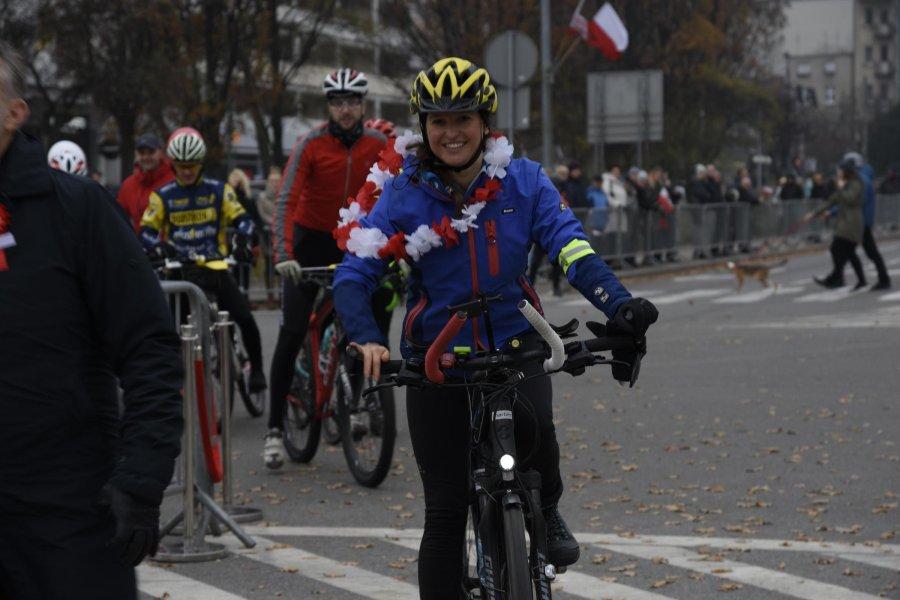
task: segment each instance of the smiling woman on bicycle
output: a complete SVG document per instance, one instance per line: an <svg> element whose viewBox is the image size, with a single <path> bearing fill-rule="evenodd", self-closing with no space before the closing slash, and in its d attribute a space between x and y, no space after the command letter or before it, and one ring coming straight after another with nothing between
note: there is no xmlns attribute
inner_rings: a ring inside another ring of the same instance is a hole
<svg viewBox="0 0 900 600"><path fill-rule="evenodd" d="M449 346L485 349L491 334L499 348L515 337L536 344L538 339L516 306L523 297L539 308L539 300L524 274L531 245L539 244L561 265L570 283L609 318L615 330L641 338L658 315L650 301L632 297L591 247L579 223L535 161L511 158L512 150L505 138L491 136L490 121L499 104L488 71L460 58L444 58L416 76L411 95L411 110L418 114L423 138L405 158L401 174L382 183L383 192L369 214L351 222L349 213L336 233L349 250L335 277L335 305L351 340L364 356L364 370L377 376L389 354L368 302L387 263L393 258L406 258L412 266L401 350L405 357L422 354L448 320L447 306L467 302L482 295L502 296L491 304L493 332L486 332L483 319L473 317ZM411 438L424 487L426 508L424 533L419 556L419 579L421 598L458 598L468 502L469 399L465 388L451 387L437 390L407 389L407 412ZM530 439L534 425L517 426L517 440L526 450L539 443L526 467L541 472L543 511L547 521L550 560L559 567L578 560L579 547L556 508L564 487L559 473L559 450L552 421L552 391L548 375L530 379L520 392L532 405L515 419L532 414L538 420L539 440ZM620 368L617 379L629 378ZM529 375L541 372L539 363Z"/></svg>

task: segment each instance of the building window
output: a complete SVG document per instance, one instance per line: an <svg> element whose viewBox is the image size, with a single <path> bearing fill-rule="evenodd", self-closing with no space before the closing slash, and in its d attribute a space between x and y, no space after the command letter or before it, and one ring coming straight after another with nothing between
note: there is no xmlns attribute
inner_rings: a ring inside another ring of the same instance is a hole
<svg viewBox="0 0 900 600"><path fill-rule="evenodd" d="M831 106L836 103L836 92L834 86L827 86L824 91L823 101L825 105Z"/></svg>
<svg viewBox="0 0 900 600"><path fill-rule="evenodd" d="M881 45L880 48L880 56L881 60L885 61L888 60L889 56L889 49L887 45Z"/></svg>
<svg viewBox="0 0 900 600"><path fill-rule="evenodd" d="M880 86L880 94L879 94L882 99L887 99L889 96L889 88L888 84L884 83L883 82Z"/></svg>
<svg viewBox="0 0 900 600"><path fill-rule="evenodd" d="M873 86L870 82L866 81L864 83L864 99L867 106L872 106L874 99L874 90Z"/></svg>
<svg viewBox="0 0 900 600"><path fill-rule="evenodd" d="M890 24L889 23L889 11L886 9L882 9L880 14L881 18L880 19L882 23Z"/></svg>
<svg viewBox="0 0 900 600"><path fill-rule="evenodd" d="M870 26L873 22L873 11L872 7L866 7L865 10L864 15L865 23Z"/></svg>
<svg viewBox="0 0 900 600"><path fill-rule="evenodd" d="M866 45L865 48L865 58L866 62L871 62L873 57L873 49L871 45Z"/></svg>
<svg viewBox="0 0 900 600"><path fill-rule="evenodd" d="M808 77L811 73L811 68L809 64L805 63L797 64L796 73L798 77Z"/></svg>
<svg viewBox="0 0 900 600"><path fill-rule="evenodd" d="M836 74L836 65L833 61L825 62L823 69L825 74L830 76Z"/></svg>

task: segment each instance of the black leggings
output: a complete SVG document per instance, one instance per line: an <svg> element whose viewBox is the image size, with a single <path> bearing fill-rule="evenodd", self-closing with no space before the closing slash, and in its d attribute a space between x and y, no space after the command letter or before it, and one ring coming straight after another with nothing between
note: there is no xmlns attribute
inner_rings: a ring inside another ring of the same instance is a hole
<svg viewBox="0 0 900 600"><path fill-rule="evenodd" d="M205 291L212 294L216 297L218 308L227 311L240 330L243 343L253 370L262 370L262 359L260 334L256 323L247 300L241 293L237 285L227 270L217 271L205 268L186 268L183 274L184 279L197 285Z"/></svg>
<svg viewBox="0 0 900 600"><path fill-rule="evenodd" d="M273 355L270 376L270 406L268 427L282 429L285 412L285 401L293 378L295 361L306 336L310 318L319 289L318 285L308 282L295 283L290 279L282 278L282 321ZM294 258L304 267L325 266L341 262L343 255L331 234L294 225ZM374 315L385 338L390 327L391 313L386 310L394 293L380 287L372 296Z"/></svg>
<svg viewBox="0 0 900 600"><path fill-rule="evenodd" d="M461 559L464 543L469 501L469 474L470 408L468 392L463 388L423 389L408 387L406 400L408 422L412 444L423 485L425 502L425 526L418 559L418 578L421 600L458 600L463 576ZM552 418L552 389L549 376L544 375L524 382L518 387L519 402L528 401L539 423L540 439L534 441L534 420L522 406L514 409L517 456L521 459L535 449L530 460L522 464L523 470L536 469L542 476L542 502L545 507L555 505L561 497L563 486L559 471L559 450ZM540 364L526 370L529 375L540 372Z"/></svg>
<svg viewBox="0 0 900 600"><path fill-rule="evenodd" d="M833 263L833 271L828 277L829 280L843 284L844 278L844 270L848 260L852 266L857 278L858 282L863 284L866 282L861 262L856 253L856 243L846 238L834 236L830 247Z"/></svg>
<svg viewBox="0 0 900 600"><path fill-rule="evenodd" d="M865 253L875 266L877 271L879 283L890 283L890 278L885 263L878 249L870 227L865 227L863 237L862 246Z"/></svg>

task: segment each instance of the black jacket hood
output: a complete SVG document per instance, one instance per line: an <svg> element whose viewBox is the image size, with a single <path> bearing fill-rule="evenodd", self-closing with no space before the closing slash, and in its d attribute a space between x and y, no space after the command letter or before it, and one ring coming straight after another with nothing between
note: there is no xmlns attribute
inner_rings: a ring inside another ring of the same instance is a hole
<svg viewBox="0 0 900 600"><path fill-rule="evenodd" d="M38 140L20 131L15 134L12 142L3 156L0 160L0 196L11 199L15 199L41 195L53 190L50 168L47 164L43 147Z"/></svg>

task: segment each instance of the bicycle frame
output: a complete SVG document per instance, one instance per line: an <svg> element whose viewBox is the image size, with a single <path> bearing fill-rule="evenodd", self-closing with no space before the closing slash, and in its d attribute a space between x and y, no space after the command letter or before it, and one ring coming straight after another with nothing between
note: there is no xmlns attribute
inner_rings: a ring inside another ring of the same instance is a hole
<svg viewBox="0 0 900 600"><path fill-rule="evenodd" d="M327 352L327 365L326 372L322 374L319 364L321 357L321 343L324 324L331 318L336 318L332 297L328 297L315 307L309 319L308 334L310 338L310 367L314 378L316 393L314 418L321 420L333 416L334 407L329 404L338 369L339 359L338 332L332 335Z"/></svg>

